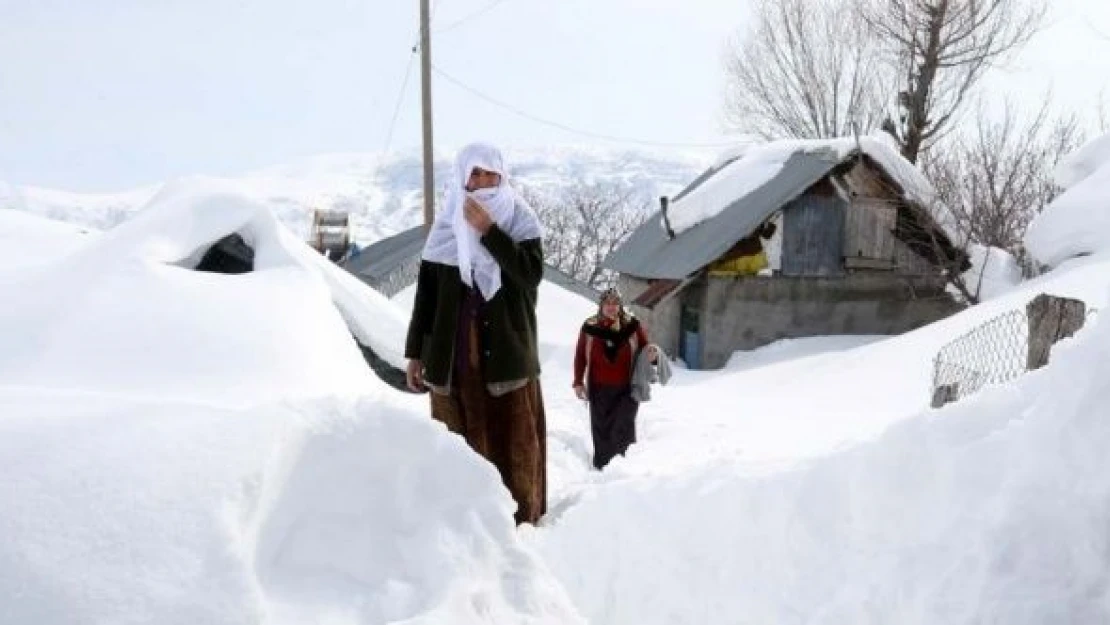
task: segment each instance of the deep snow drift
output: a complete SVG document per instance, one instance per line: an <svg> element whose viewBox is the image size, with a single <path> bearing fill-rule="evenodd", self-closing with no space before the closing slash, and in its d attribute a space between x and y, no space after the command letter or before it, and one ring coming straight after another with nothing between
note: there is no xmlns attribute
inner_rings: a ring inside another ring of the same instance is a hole
<svg viewBox="0 0 1110 625"><path fill-rule="evenodd" d="M514 532L511 501L494 470L425 414L424 398L397 393L373 376L355 345L352 332L384 351L397 343L401 312L382 297L319 258L275 221L270 211L224 185L194 180L165 190L131 221L76 246L76 250L0 282L0 455L0 536L0 622L9 623L430 623L580 623L562 588ZM192 271L202 249L232 231L240 234L256 249L255 271L237 276Z"/></svg>
<svg viewBox="0 0 1110 625"><path fill-rule="evenodd" d="M595 305L548 283L541 287L539 321L549 439L550 513L537 528L512 528L510 500L491 468L427 417L426 397L395 393L370 374L350 335L357 332L384 349L400 342L410 291L389 302L324 264L251 202L189 187L119 227L0 278L0 339L17 350L0 354L0 531L0 597L0 622L337 623L574 623L622 624L705 623L1100 623L1110 620L1110 459L1110 384L1110 327L1098 321L1054 350L1050 367L935 411L927 409L932 359L943 344L1042 292L1078 297L1104 310L1110 290L1110 257L1103 253L1061 262L1055 270L951 318L898 337L815 337L736 354L723 372L682 371L640 409L639 442L601 473L589 470L589 418L570 390L570 359L578 326ZM235 276L196 273L188 267L206 241L238 231L257 246L257 272Z"/></svg>

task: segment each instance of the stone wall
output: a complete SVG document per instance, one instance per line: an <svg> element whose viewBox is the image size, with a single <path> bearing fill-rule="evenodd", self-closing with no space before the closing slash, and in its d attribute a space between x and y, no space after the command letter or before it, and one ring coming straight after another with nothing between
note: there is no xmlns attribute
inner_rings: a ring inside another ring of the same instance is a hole
<svg viewBox="0 0 1110 625"><path fill-rule="evenodd" d="M660 346L671 357L677 356L679 345L680 327L680 317L682 296L681 292L662 302L652 310L632 305L627 306L641 321L648 333L649 339ZM627 302L631 302L648 287L648 281L623 275L618 279L618 287Z"/></svg>
<svg viewBox="0 0 1110 625"><path fill-rule="evenodd" d="M839 278L795 277L708 278L701 320L703 369L721 368L734 351L754 349L780 339L828 335L893 335L903 333L948 316L963 308L945 292L940 278L894 276L888 273L854 274Z"/></svg>

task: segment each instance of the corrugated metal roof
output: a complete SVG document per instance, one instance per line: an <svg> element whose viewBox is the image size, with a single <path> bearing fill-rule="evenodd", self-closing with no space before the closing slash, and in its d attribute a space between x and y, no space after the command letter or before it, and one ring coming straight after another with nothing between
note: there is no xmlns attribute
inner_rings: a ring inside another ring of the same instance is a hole
<svg viewBox="0 0 1110 625"><path fill-rule="evenodd" d="M605 260L604 266L624 274L651 279L682 279L716 259L740 239L748 235L764 220L853 155L842 158L830 151L797 151L789 157L775 176L754 191L735 200L717 215L692 227L673 239L668 238L661 225L661 214L657 212L631 234L629 238ZM705 172L678 195L684 195L719 171L720 167Z"/></svg>
<svg viewBox="0 0 1110 625"><path fill-rule="evenodd" d="M356 256L342 265L349 271L372 283L380 282L406 263L420 257L425 240L423 226L418 226L370 244ZM592 301L596 301L600 293L588 285L545 263L544 279L582 296Z"/></svg>
<svg viewBox="0 0 1110 625"><path fill-rule="evenodd" d="M683 285L685 281L676 279L664 279L655 281L644 291L633 300L632 304L647 308L653 308L666 297Z"/></svg>
<svg viewBox="0 0 1110 625"><path fill-rule="evenodd" d="M570 276L549 264L545 263L543 278L544 280L558 285L591 301L597 301L600 297L600 292L594 289L587 284Z"/></svg>
<svg viewBox="0 0 1110 625"><path fill-rule="evenodd" d="M343 267L350 272L375 282L383 279L422 252L425 238L423 226L421 225L378 241L366 247L357 255L346 262Z"/></svg>
<svg viewBox="0 0 1110 625"><path fill-rule="evenodd" d="M707 180L713 177L716 173L730 164L739 158L739 156L736 156L719 162L708 168L700 174L690 183L672 198L671 202L677 202L694 190Z"/></svg>

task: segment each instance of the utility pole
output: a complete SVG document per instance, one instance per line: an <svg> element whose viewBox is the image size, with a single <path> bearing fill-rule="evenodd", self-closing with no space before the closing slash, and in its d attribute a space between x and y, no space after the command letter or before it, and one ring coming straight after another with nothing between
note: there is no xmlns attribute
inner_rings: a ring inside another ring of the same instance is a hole
<svg viewBox="0 0 1110 625"><path fill-rule="evenodd" d="M422 125L423 157L423 203L424 225L426 233L430 228L434 218L434 162L432 126L431 82L430 19L429 0L420 0L420 41L421 63Z"/></svg>

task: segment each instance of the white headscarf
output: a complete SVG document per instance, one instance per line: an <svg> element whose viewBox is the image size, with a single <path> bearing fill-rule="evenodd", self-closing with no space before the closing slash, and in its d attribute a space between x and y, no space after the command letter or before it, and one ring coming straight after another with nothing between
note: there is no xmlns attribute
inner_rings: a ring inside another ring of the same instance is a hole
<svg viewBox="0 0 1110 625"><path fill-rule="evenodd" d="M500 267L480 241L480 235L465 219L463 205L468 194L486 208L497 227L511 237L515 242L542 237L542 228L538 218L531 208L510 184L500 151L494 146L483 143L474 143L464 147L457 155L451 179L448 183L443 210L436 216L423 249L422 258L429 261L458 266L462 280L469 286L476 286L487 301L497 293L502 284ZM472 171L476 167L501 174L499 187L468 192L464 189Z"/></svg>

